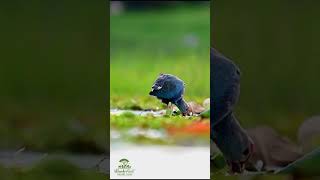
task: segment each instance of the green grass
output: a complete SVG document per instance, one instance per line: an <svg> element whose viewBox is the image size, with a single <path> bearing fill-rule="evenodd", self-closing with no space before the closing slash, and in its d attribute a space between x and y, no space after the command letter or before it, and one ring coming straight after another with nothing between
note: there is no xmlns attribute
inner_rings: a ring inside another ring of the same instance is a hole
<svg viewBox="0 0 320 180"><path fill-rule="evenodd" d="M149 129L160 129L167 126L183 127L191 123L196 120L200 120L199 119L198 117L185 117L181 118L181 116L169 116L157 117L151 116L153 115L143 117L135 115L131 113L125 113L121 115L115 115L111 116L110 123L111 127L118 129L127 129L131 128L138 127Z"/></svg>
<svg viewBox="0 0 320 180"><path fill-rule="evenodd" d="M116 16L111 16L110 43L111 63L110 76L110 102L111 108L129 109L138 110L148 109L157 110L166 108L166 106L154 97L149 96L149 92L153 83L160 73L167 73L175 75L182 79L186 83L185 97L187 101L195 101L201 104L204 100L210 96L210 65L209 56L210 34L209 20L210 16L208 6L201 6L199 7L180 7L178 8L139 12L129 12ZM149 116L143 117L126 113L119 116L111 115L110 125L112 129L116 130L122 134L122 140L136 143L149 144L175 144L179 141L181 141L181 137L171 137L153 139L145 136L138 136L126 135L126 132L132 128L153 129L159 131L166 131L166 127L182 128L188 126L193 122L199 120L199 117L187 118L179 116L171 116L157 117ZM204 135L191 135L192 137L183 136L190 142L193 138L197 142L204 142L208 145L209 134Z"/></svg>
<svg viewBox="0 0 320 180"><path fill-rule="evenodd" d="M111 128L122 134L121 135L121 141L132 142L142 144L158 144L175 145L183 140L184 140L190 143L195 142L192 144L209 144L209 138L210 132L208 131L197 132L197 130L190 130L187 132L183 131L199 123L207 123L208 128L210 119L199 117L182 117L179 115L176 116L166 115L159 117L155 117L151 115L143 116L136 115L132 113L128 112L120 115L111 115L110 124ZM144 130L151 130L156 131L164 135L163 137L152 138L147 135L139 134L136 135L128 134L128 130L137 129L138 128L140 132Z"/></svg>
<svg viewBox="0 0 320 180"><path fill-rule="evenodd" d="M137 105L147 109L161 106L155 98L148 98L150 89L154 81L160 73L168 73L176 75L186 82L186 90L185 95L187 99L201 101L209 97L210 86L209 49L210 38L209 17L209 7L201 7L189 8L168 9L149 12L134 13L134 12L125 13L119 16L111 16L111 30L110 35L111 43L111 58L110 83L111 107L128 108L133 100ZM195 37L198 42L197 46L189 46L183 40L189 36Z"/></svg>

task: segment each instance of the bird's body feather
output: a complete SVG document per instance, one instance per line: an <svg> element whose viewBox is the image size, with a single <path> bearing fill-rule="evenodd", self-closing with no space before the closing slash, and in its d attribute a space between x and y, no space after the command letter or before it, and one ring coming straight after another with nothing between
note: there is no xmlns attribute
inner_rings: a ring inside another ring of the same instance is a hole
<svg viewBox="0 0 320 180"><path fill-rule="evenodd" d="M182 113L184 113L187 111L188 105L184 102L183 97L185 86L183 81L177 77L173 75L169 74L160 74L159 76L154 83L151 91L149 94L156 97L162 101L164 103L168 105L169 103L170 102L174 104L179 108Z"/></svg>
<svg viewBox="0 0 320 180"><path fill-rule="evenodd" d="M178 99L179 98L183 95L184 91L184 85L183 81L172 75L168 74L161 74L155 82L153 86L152 87L152 95L154 95L158 98L161 99L165 99L165 101L169 101Z"/></svg>

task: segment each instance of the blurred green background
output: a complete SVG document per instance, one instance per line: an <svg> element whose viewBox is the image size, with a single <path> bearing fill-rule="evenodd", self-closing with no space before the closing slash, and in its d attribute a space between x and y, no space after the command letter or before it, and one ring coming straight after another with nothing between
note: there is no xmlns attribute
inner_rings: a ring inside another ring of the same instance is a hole
<svg viewBox="0 0 320 180"><path fill-rule="evenodd" d="M259 125L269 125L276 129L283 135L289 136L292 140L296 140L296 136L297 130L303 120L309 117L320 113L319 107L320 97L320 85L319 81L320 73L319 69L320 65L320 53L319 49L320 33L320 20L319 1L297 1L277 0L263 1L245 0L243 1L231 0L229 1L215 1L212 3L211 14L212 45L228 57L235 61L242 71L240 101L237 107L236 113L241 123L246 127L253 127Z"/></svg>
<svg viewBox="0 0 320 180"><path fill-rule="evenodd" d="M22 3L7 3L0 12L0 21L5 23L1 29L1 44L0 89L0 97L1 101L0 108L0 148L15 148L23 146L36 150L53 151L66 149L67 143L79 139L84 139L101 143L101 149L105 149L106 137L106 117L105 113L107 100L106 43L106 32L104 14L98 6L93 4L89 5L78 3L76 5L71 2L62 4L51 2L30 2L27 7ZM83 127L83 133L74 131L74 126Z"/></svg>
<svg viewBox="0 0 320 180"><path fill-rule="evenodd" d="M184 97L187 101L195 101L201 104L206 99L210 97L210 63L209 59L210 37L210 5L209 1L200 2L196 1L155 1L145 2L141 1L129 2L111 2L110 31L110 104L112 110L110 118L111 132L111 146L115 146L116 142L127 143L147 144L149 148L156 144L162 144L179 145L183 138L187 140L189 146L203 145L204 144L209 147L209 118L203 119L206 123L202 133L193 132L189 132L188 136L182 132L185 128L197 126L200 117L186 118L180 116L172 117L168 111L159 117L154 117L151 113L146 117L142 117L138 114L128 112L121 115L114 113L117 109L128 110L155 110L166 109L166 105L158 99L149 95L152 85L161 72L175 75L182 79L186 85ZM146 131L153 131L163 135L163 136L156 138L141 134ZM139 129L137 135L127 133ZM121 139L116 135L112 137L112 134L120 134ZM171 133L172 129L176 133ZM175 137L179 133L179 138Z"/></svg>
<svg viewBox="0 0 320 180"><path fill-rule="evenodd" d="M0 6L1 38L0 70L0 151L16 151L23 147L28 151L37 151L51 153L69 153L102 154L108 152L107 124L108 86L107 35L108 37L106 2L93 2L89 3L77 1L69 1L63 2L34 0L26 2L22 1L3 1ZM37 179L44 177L53 179L52 174L35 176L24 174L25 170L16 169L17 176L6 175L4 169L0 168L0 176L9 179L9 177L16 178ZM57 163L49 167L38 168L46 172L65 164ZM77 172L74 168L68 172L72 173ZM80 177L72 175L63 177Z"/></svg>
<svg viewBox="0 0 320 180"><path fill-rule="evenodd" d="M210 96L209 67L209 56L210 32L209 24L210 20L210 8L208 2L193 3L181 2L165 2L161 4L160 2L152 2L157 5L167 5L156 8L146 8L143 10L132 10L121 12L114 11L110 18L110 85L111 107L125 109L135 107L139 107L143 109L150 109L155 108L161 105L159 101L149 96L149 92L153 83L160 73L167 73L176 75L186 82L186 86L185 97L189 100L198 100L201 102Z"/></svg>

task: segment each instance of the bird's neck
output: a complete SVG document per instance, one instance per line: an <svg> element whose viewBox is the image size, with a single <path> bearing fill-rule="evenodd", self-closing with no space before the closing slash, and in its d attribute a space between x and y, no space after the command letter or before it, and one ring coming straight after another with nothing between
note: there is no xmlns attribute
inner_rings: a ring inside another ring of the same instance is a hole
<svg viewBox="0 0 320 180"><path fill-rule="evenodd" d="M178 108L181 112L183 114L187 113L188 109L188 105L182 97L175 102L174 103Z"/></svg>

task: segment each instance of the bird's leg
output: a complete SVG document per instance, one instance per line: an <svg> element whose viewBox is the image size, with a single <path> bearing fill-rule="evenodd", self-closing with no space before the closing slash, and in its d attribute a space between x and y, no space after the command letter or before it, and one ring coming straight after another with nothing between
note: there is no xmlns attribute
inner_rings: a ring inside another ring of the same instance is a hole
<svg viewBox="0 0 320 180"><path fill-rule="evenodd" d="M193 109L191 105L187 103L187 107L188 105L187 110L187 114L192 116L193 114Z"/></svg>
<svg viewBox="0 0 320 180"><path fill-rule="evenodd" d="M172 104L173 103L169 102L167 104L167 113L168 115L172 115L173 110L172 109Z"/></svg>
<svg viewBox="0 0 320 180"><path fill-rule="evenodd" d="M182 114L185 116L188 115L189 116L193 116L193 111L194 113L193 108L189 103L185 102L186 106L186 112Z"/></svg>
<svg viewBox="0 0 320 180"><path fill-rule="evenodd" d="M173 112L174 108L173 104L170 102L169 103L169 107L171 114Z"/></svg>

